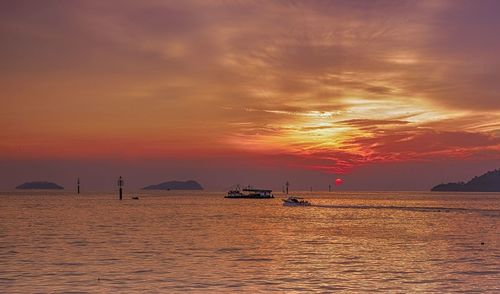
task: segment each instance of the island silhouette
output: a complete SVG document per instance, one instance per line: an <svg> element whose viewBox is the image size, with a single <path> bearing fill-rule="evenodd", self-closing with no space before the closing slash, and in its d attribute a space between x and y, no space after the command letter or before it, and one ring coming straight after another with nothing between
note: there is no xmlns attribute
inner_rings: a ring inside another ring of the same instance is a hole
<svg viewBox="0 0 500 294"><path fill-rule="evenodd" d="M459 182L443 184L440 184L432 188L431 191L444 191L467 192L500 192L500 169L495 169L497 170L489 171L481 176L477 176L467 182Z"/></svg>
<svg viewBox="0 0 500 294"><path fill-rule="evenodd" d="M15 188L18 189L54 189L61 190L65 188L55 183L44 181L34 181L32 182L27 182L20 185Z"/></svg>
<svg viewBox="0 0 500 294"><path fill-rule="evenodd" d="M190 180L186 181L167 181L159 184L147 186L142 189L144 190L203 190L203 187L197 182L193 180Z"/></svg>

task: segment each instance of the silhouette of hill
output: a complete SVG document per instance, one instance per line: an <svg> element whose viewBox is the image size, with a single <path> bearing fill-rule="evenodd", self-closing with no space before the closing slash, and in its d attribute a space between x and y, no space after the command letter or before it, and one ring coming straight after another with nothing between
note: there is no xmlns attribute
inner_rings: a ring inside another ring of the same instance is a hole
<svg viewBox="0 0 500 294"><path fill-rule="evenodd" d="M187 180L189 181L169 181L165 182L155 185L151 185L143 188L143 190L203 190L203 188L198 182L191 180Z"/></svg>
<svg viewBox="0 0 500 294"><path fill-rule="evenodd" d="M65 188L61 186L51 182L41 181L35 181L33 182L27 182L20 185L15 188L18 189L56 189L60 190Z"/></svg>
<svg viewBox="0 0 500 294"><path fill-rule="evenodd" d="M477 176L465 183L464 182L441 184L436 186L431 189L431 191L451 191L474 192L500 192L500 169L496 169L496 170L488 172L480 176Z"/></svg>

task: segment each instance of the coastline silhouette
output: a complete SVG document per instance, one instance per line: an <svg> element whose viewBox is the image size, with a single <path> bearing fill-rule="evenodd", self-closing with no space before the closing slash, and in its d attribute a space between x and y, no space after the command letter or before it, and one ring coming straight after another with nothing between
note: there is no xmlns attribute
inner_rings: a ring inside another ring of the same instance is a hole
<svg viewBox="0 0 500 294"><path fill-rule="evenodd" d="M431 191L435 191L466 192L500 192L500 169L495 169L497 170L490 171L480 176L477 176L467 182L455 182L444 184L440 184L432 188Z"/></svg>

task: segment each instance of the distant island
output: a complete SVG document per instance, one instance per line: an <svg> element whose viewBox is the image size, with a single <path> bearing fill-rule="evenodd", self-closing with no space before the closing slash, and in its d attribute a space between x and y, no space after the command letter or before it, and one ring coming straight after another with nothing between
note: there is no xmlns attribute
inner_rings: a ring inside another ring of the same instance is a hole
<svg viewBox="0 0 500 294"><path fill-rule="evenodd" d="M431 189L431 191L448 191L471 192L500 192L500 169L496 169L496 170L488 172L478 177L474 177L474 178L467 182L462 182L442 184L436 186Z"/></svg>
<svg viewBox="0 0 500 294"><path fill-rule="evenodd" d="M198 182L191 180L187 180L189 181L169 181L165 182L155 185L151 185L143 188L143 190L203 190L203 188Z"/></svg>
<svg viewBox="0 0 500 294"><path fill-rule="evenodd" d="M20 185L15 188L18 189L55 189L60 190L65 188L57 184L51 182L41 181L35 181L33 182L27 182Z"/></svg>

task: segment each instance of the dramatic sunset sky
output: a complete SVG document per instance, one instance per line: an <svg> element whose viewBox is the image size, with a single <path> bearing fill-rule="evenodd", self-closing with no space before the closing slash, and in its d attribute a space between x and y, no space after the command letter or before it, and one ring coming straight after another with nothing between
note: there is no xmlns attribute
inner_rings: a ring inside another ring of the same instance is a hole
<svg viewBox="0 0 500 294"><path fill-rule="evenodd" d="M441 182L464 180L500 166L500 1L221 1L15 1L0 1L0 189L9 189L28 180L50 180L71 188L78 175L87 189L113 189L118 175L123 175L130 189L167 180L196 179L208 189L221 190L238 183L278 189L288 179L294 189L325 189L337 178L345 179L342 189L425 190Z"/></svg>

